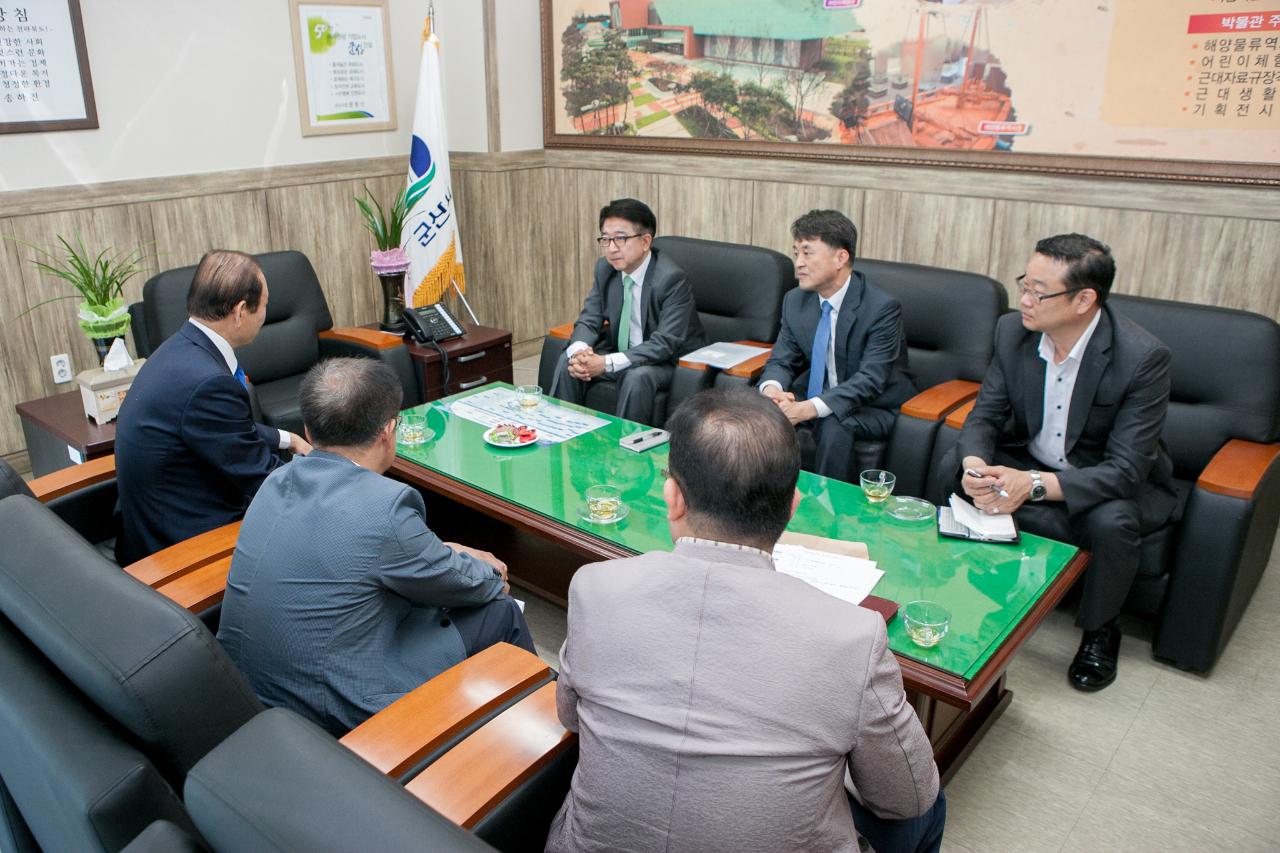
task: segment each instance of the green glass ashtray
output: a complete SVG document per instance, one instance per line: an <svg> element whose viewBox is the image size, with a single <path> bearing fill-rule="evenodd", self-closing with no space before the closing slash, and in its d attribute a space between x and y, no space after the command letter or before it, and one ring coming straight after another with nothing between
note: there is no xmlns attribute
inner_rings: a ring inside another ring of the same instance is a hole
<svg viewBox="0 0 1280 853"><path fill-rule="evenodd" d="M936 507L928 501L914 497L898 496L890 499L887 511L889 515L896 519L904 521L917 521L932 520L936 515Z"/></svg>

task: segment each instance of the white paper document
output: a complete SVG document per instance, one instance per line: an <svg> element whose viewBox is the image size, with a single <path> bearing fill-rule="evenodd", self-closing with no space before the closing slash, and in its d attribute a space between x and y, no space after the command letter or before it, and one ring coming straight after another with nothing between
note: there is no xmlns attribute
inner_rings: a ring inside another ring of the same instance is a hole
<svg viewBox="0 0 1280 853"><path fill-rule="evenodd" d="M526 425L537 430L539 443L559 443L608 425L607 420L570 409L544 399L534 408L520 407L518 393L512 389L496 388L478 393L448 405L448 411L454 415L490 428L504 422Z"/></svg>
<svg viewBox="0 0 1280 853"><path fill-rule="evenodd" d="M1012 515L1007 513L992 515L983 514L967 501L953 493L948 500L956 521L985 538L1012 538L1017 535Z"/></svg>
<svg viewBox="0 0 1280 853"><path fill-rule="evenodd" d="M798 545L777 544L773 552L775 568L779 571L802 580L831 595L854 604L859 604L868 596L885 572L877 568L874 561L814 549Z"/></svg>
<svg viewBox="0 0 1280 853"><path fill-rule="evenodd" d="M681 356L681 360L698 363L704 363L712 367L723 369L729 369L769 350L763 348L733 343L715 343L701 348L685 355Z"/></svg>

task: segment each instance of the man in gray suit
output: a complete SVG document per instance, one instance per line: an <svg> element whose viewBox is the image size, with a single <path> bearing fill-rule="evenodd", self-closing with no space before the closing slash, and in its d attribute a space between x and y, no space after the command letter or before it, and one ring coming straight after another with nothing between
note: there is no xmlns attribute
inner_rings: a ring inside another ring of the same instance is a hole
<svg viewBox="0 0 1280 853"><path fill-rule="evenodd" d="M1084 691L1102 690L1116 678L1120 634L1117 618L1137 572L1141 535L1165 525L1178 504L1172 484L1172 463L1161 439L1170 393L1170 350L1150 333L1114 312L1106 302L1116 272L1109 247L1084 235L1066 234L1040 240L1019 281L1019 314L1002 317L998 324L993 359L955 451L941 463L943 482L957 480L978 507L990 513L1013 513L1021 526L1031 532L1080 545L1092 552L1076 620L1084 636L1067 674L1072 685Z"/></svg>
<svg viewBox="0 0 1280 853"><path fill-rule="evenodd" d="M906 696L882 618L774 570L770 552L798 505L799 448L794 430L775 404L749 389L712 389L685 400L670 419L669 473L663 489L674 550L585 566L573 577L557 695L559 717L566 727L579 733L580 756L569 795L552 824L548 851L858 851L860 832L878 851L937 850L946 814L930 744Z"/></svg>
<svg viewBox="0 0 1280 853"><path fill-rule="evenodd" d="M899 302L852 270L857 240L856 228L847 217L835 210L814 210L798 218L792 225L793 253L799 287L784 296L780 331L759 383L761 393L775 401L791 422L809 431L816 446L814 472L848 482L856 482L854 441L887 439L899 407L915 393L908 360ZM804 398L797 399L796 391L804 391Z"/></svg>
<svg viewBox="0 0 1280 853"><path fill-rule="evenodd" d="M652 247L657 220L650 208L638 200L628 198L613 200L600 211L598 241L604 254L596 264L593 285L571 334L571 339L558 363L549 394L559 399L582 404L589 384L604 381L618 382L616 415L642 423L653 423L655 397L669 386L679 357L705 344L705 336L695 308L692 291L683 270Z"/></svg>
<svg viewBox="0 0 1280 853"><path fill-rule="evenodd" d="M437 674L496 642L506 641L534 651L529 631L517 603L508 596L506 565L489 553L442 541L426 526L424 500L416 490L382 476L396 456L396 430L402 394L400 382L388 366L370 359L344 358L322 361L308 372L300 387L301 410L312 454L274 471L257 491L244 520L229 572L218 638L265 705L289 707L339 735Z"/></svg>

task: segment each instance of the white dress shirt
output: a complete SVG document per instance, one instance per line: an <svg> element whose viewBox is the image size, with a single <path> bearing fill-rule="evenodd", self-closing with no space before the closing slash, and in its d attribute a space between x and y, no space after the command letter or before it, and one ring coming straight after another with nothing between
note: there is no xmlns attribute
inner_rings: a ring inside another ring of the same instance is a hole
<svg viewBox="0 0 1280 853"><path fill-rule="evenodd" d="M836 330L840 310L851 280L851 275L836 293L826 300L820 299L819 303L820 309L823 302L831 303L830 322L830 333L829 337L826 369L827 375L827 387L833 387L838 384L835 353ZM816 397L811 399L819 418L828 417L833 412L821 398ZM775 380L770 380L760 384L760 391L764 391L766 387L771 386L783 391L781 384Z"/></svg>
<svg viewBox="0 0 1280 853"><path fill-rule="evenodd" d="M1046 363L1042 428L1029 444L1028 450L1038 460L1053 471L1073 468L1066 458L1065 439L1072 395L1084 353L1101 317L1099 310L1090 324L1061 363L1055 363L1055 346L1047 335L1042 334L1039 345L1039 355Z"/></svg>
<svg viewBox="0 0 1280 853"><path fill-rule="evenodd" d="M632 273L626 273L633 281L631 320L629 332L629 346L633 347L643 342L643 302L642 295L644 282L652 257L651 251L645 257L637 269ZM623 352L605 355L606 373L618 373L630 367L631 363ZM587 342L575 341L565 351L569 358L590 346Z"/></svg>
<svg viewBox="0 0 1280 853"><path fill-rule="evenodd" d="M213 343L226 362L230 373L234 375L238 367L238 360L231 345L219 334L193 317L188 317L189 322L207 336ZM291 433L284 430L278 430L280 436L278 445L279 449L288 449L291 445Z"/></svg>

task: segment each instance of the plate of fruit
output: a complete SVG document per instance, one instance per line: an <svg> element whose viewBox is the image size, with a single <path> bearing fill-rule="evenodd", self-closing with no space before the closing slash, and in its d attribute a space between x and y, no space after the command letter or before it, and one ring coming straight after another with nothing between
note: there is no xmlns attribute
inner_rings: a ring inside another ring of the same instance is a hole
<svg viewBox="0 0 1280 853"><path fill-rule="evenodd" d="M501 423L487 430L483 435L485 441L492 446L507 448L529 446L537 441L537 430L524 425Z"/></svg>

